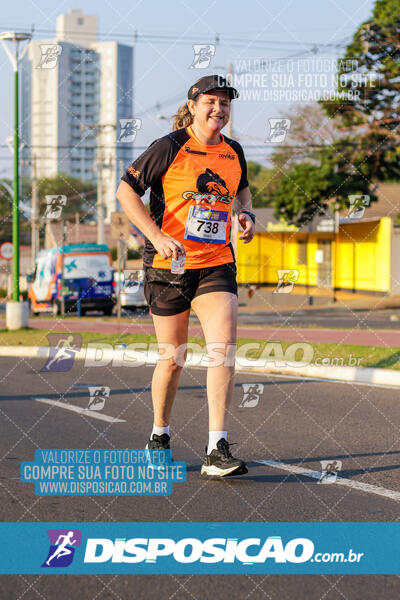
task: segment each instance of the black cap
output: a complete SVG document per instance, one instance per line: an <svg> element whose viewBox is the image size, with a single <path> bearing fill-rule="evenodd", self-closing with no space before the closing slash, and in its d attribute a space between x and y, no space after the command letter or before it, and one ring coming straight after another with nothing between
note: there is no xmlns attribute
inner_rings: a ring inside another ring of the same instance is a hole
<svg viewBox="0 0 400 600"><path fill-rule="evenodd" d="M201 78L195 83L191 86L188 92L188 99L194 100L199 94L206 93L212 90L219 89L219 90L227 92L231 100L239 97L238 91L230 85L224 77L220 75L209 75Z"/></svg>

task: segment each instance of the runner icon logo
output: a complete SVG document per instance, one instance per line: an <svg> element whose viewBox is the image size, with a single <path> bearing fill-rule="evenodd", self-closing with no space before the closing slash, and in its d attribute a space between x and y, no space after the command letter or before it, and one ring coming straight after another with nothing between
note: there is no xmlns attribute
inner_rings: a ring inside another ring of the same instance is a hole
<svg viewBox="0 0 400 600"><path fill-rule="evenodd" d="M137 132L141 127L142 121L141 119L129 118L130 119L124 118L119 119L120 123L120 133L118 138L118 142L125 143L129 143L133 142L136 138Z"/></svg>
<svg viewBox="0 0 400 600"><path fill-rule="evenodd" d="M243 398L240 404L239 403L239 407L255 407L258 405L260 397L263 393L264 389L264 385L256 383L254 384L242 384L243 392Z"/></svg>
<svg viewBox="0 0 400 600"><path fill-rule="evenodd" d="M299 271L292 269L277 269L278 279L278 283L274 293L290 293L294 287L294 283L298 281L299 277Z"/></svg>
<svg viewBox="0 0 400 600"><path fill-rule="evenodd" d="M56 66L58 62L58 58L62 52L62 46L58 44L40 44L41 55L39 64L35 67L38 69L52 69Z"/></svg>
<svg viewBox="0 0 400 600"><path fill-rule="evenodd" d="M215 54L216 47L212 44L193 44L194 57L189 69L205 69L210 65L211 59ZM193 88L193 92L195 91Z"/></svg>
<svg viewBox="0 0 400 600"><path fill-rule="evenodd" d="M336 480L338 475L338 471L340 471L342 467L342 461L338 460L325 460L321 462L321 476L318 482L320 484L327 484L334 483Z"/></svg>
<svg viewBox="0 0 400 600"><path fill-rule="evenodd" d="M53 529L51 530L46 530L50 541L50 547L46 558L41 567L54 567L56 568L69 566L73 560L76 547L80 546L82 538L82 534L80 530Z"/></svg>
<svg viewBox="0 0 400 600"><path fill-rule="evenodd" d="M291 123L291 119L270 118L269 121L270 132L265 142L276 143L280 143L284 141L289 130Z"/></svg>
<svg viewBox="0 0 400 600"><path fill-rule="evenodd" d="M67 201L67 196L63 195L46 195L46 209L44 213L43 218L50 219L58 219L61 215L63 209L66 205Z"/></svg>
<svg viewBox="0 0 400 600"><path fill-rule="evenodd" d="M110 388L106 386L89 386L89 392L90 396L88 405L87 410L99 411L103 409L105 404L105 400L109 398L110 394Z"/></svg>
<svg viewBox="0 0 400 600"><path fill-rule="evenodd" d="M349 208L348 213L346 218L351 219L360 219L364 216L365 210L370 204L370 195L349 195Z"/></svg>
<svg viewBox="0 0 400 600"><path fill-rule="evenodd" d="M131 294L135 294L139 291L142 281L143 283L144 274L143 270L139 269L135 269L133 270L124 270L124 277L123 282L125 291Z"/></svg>
<svg viewBox="0 0 400 600"><path fill-rule="evenodd" d="M68 371L72 368L76 353L81 349L82 340L80 334L69 335L65 336L65 334L47 334L47 338L49 342L49 356L41 372L64 372Z"/></svg>

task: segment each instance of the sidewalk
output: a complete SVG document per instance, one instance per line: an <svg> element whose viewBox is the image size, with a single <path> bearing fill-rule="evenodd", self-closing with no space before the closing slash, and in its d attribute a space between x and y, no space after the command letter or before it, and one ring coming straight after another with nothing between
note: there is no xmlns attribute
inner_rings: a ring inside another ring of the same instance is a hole
<svg viewBox="0 0 400 600"><path fill-rule="evenodd" d="M389 308L400 308L400 295L385 296L379 295L358 293L353 293L349 291L336 291L336 302L333 301L333 290L326 288L309 288L309 295L305 287L294 287L290 294L284 294L274 293L272 286L264 286L256 290L251 298L248 297L249 288L239 287L239 312L255 313L257 312L291 310L317 310L323 307L332 309L345 308L371 310ZM312 297L313 304L309 304L309 297Z"/></svg>

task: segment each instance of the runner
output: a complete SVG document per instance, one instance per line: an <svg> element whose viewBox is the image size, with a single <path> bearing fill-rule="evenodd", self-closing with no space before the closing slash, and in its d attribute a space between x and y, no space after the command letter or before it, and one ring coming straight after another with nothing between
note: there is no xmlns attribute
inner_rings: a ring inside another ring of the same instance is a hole
<svg viewBox="0 0 400 600"><path fill-rule="evenodd" d="M45 368L49 370L51 366L54 362L58 362L62 360L71 359L71 355L70 352L78 352L78 348L72 345L73 337L71 334L67 338L59 340L56 346L57 350L52 359Z"/></svg>
<svg viewBox="0 0 400 600"><path fill-rule="evenodd" d="M71 554L71 550L66 545L72 545L77 542L73 539L73 531L69 531L68 534L59 536L56 542L57 547L55 551L52 556L47 559L46 563L49 567L51 562L55 558L60 558L66 555Z"/></svg>
<svg viewBox="0 0 400 600"><path fill-rule="evenodd" d="M190 307L197 314L203 330L208 352L217 346L220 360L209 366L207 374L207 392L209 411L209 440L201 473L218 476L246 474L248 468L243 461L232 456L227 439L228 414L234 386L234 352L236 347L237 305L236 265L230 238L232 208L238 213L239 223L244 230L240 238L246 243L251 242L255 231L245 157L239 143L219 133L229 120L231 100L238 97L238 92L220 75L210 75L202 78L189 88L188 101L177 112L172 133L154 141L149 147L127 170L118 189L117 197L129 219L146 237L143 259L145 283L145 296L151 310L160 354L152 379L152 394L154 413L154 425L147 447L151 449L170 449L170 416L183 363L178 348L187 343ZM140 198L150 186L150 216ZM164 356L160 348L175 348L173 355Z"/></svg>

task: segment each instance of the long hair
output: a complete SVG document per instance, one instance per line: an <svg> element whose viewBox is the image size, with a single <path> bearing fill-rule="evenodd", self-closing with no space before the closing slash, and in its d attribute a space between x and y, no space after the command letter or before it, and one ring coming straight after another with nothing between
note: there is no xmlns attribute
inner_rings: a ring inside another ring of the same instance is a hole
<svg viewBox="0 0 400 600"><path fill-rule="evenodd" d="M189 110L187 102L179 107L175 115L173 115L174 120L173 123L173 131L186 127L192 124L193 121L193 117Z"/></svg>

